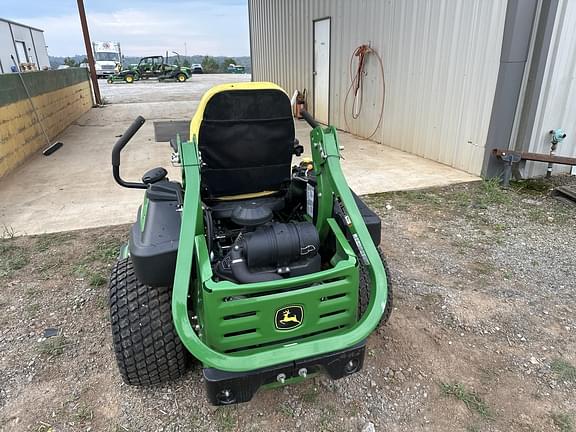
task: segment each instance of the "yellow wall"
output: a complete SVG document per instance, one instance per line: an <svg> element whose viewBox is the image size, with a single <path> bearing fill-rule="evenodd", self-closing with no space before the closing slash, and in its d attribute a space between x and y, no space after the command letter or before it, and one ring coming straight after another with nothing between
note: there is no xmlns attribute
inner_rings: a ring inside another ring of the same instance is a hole
<svg viewBox="0 0 576 432"><path fill-rule="evenodd" d="M0 178L18 166L27 158L47 145L46 140L38 123L28 98L0 107ZM36 96L32 99L48 135L51 141L74 121L92 107L91 89L88 80L76 84Z"/></svg>

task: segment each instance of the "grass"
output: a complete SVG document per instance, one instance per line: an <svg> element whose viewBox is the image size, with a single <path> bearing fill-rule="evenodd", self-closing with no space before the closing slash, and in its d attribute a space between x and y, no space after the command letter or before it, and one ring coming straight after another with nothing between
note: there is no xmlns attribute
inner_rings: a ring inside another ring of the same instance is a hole
<svg viewBox="0 0 576 432"><path fill-rule="evenodd" d="M2 258L0 261L0 277L9 277L15 272L25 267L29 261L29 257L26 249L17 245L11 240L0 241L0 255Z"/></svg>
<svg viewBox="0 0 576 432"><path fill-rule="evenodd" d="M549 191L554 185L547 179L542 178L540 179L531 179L515 181L511 181L511 185L514 190L518 193L523 193L533 195L541 195Z"/></svg>
<svg viewBox="0 0 576 432"><path fill-rule="evenodd" d="M106 285L108 281L108 265L114 261L118 255L119 243L117 239L113 238L111 239L99 240L89 252L80 259L71 265L70 270L72 275L86 280L90 286L98 288Z"/></svg>
<svg viewBox="0 0 576 432"><path fill-rule="evenodd" d="M574 423L572 418L573 417L566 413L551 413L550 416L555 426L562 432L574 432Z"/></svg>
<svg viewBox="0 0 576 432"><path fill-rule="evenodd" d="M99 261L104 262L109 262L113 260L118 256L119 248L119 242L115 239L104 239L96 242L95 246L87 255L84 261L87 262Z"/></svg>
<svg viewBox="0 0 576 432"><path fill-rule="evenodd" d="M49 250L53 248L57 248L75 238L74 233L64 232L58 233L52 233L40 235L35 237L36 241L34 245L34 249L38 252L44 252Z"/></svg>
<svg viewBox="0 0 576 432"><path fill-rule="evenodd" d="M51 337L41 342L38 347L38 352L41 354L51 356L57 356L63 354L64 349L67 345L66 340L64 336L60 335L60 336Z"/></svg>
<svg viewBox="0 0 576 432"><path fill-rule="evenodd" d="M99 268L95 270L88 266L87 262L79 262L74 264L72 268L72 274L79 278L86 279L89 285L93 287L100 287L106 285L108 281L107 277L103 273L104 270Z"/></svg>
<svg viewBox="0 0 576 432"><path fill-rule="evenodd" d="M501 188L499 179L493 178L481 182L478 190L476 193L476 202L478 207L485 208L489 207L491 205L508 204L511 200L506 191Z"/></svg>
<svg viewBox="0 0 576 432"><path fill-rule="evenodd" d="M512 200L509 192L501 188L499 179L489 179L466 187L466 190L453 190L439 189L393 192L370 195L366 199L368 204L376 207L383 207L387 203L392 203L393 207L399 210L406 210L414 205L418 205L438 210L443 210L443 209L460 211L467 208L487 208L494 205L509 204ZM477 217L476 212L470 216Z"/></svg>
<svg viewBox="0 0 576 432"><path fill-rule="evenodd" d="M470 411L478 413L482 418L492 418L492 413L486 402L474 391L467 390L463 384L459 383L440 383L440 389L442 394L447 397L453 397L463 402Z"/></svg>
<svg viewBox="0 0 576 432"><path fill-rule="evenodd" d="M566 381L576 382L576 367L567 361L563 359L558 358L552 360L551 365L551 369L557 376L559 380Z"/></svg>

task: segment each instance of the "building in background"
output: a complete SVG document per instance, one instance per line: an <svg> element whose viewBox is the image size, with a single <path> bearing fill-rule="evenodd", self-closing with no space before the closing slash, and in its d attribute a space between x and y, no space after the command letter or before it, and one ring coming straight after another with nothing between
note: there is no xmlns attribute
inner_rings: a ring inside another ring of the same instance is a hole
<svg viewBox="0 0 576 432"><path fill-rule="evenodd" d="M307 89L309 110L320 120L365 137L375 132L371 140L439 162L476 175L495 175L503 168L490 154L495 147L542 153L550 152L550 130L563 127L568 135L556 153L576 157L576 0L443 0L433 1L411 0L286 0L280 1L248 0L253 80L275 81L291 94L296 90ZM354 52L361 45L367 45L381 56L385 81L385 96L382 115L382 80L377 56L367 54L362 86L357 93L351 83L357 61ZM530 162L523 166L524 176L544 175L547 164ZM567 171L571 168L557 165L554 172Z"/></svg>
<svg viewBox="0 0 576 432"><path fill-rule="evenodd" d="M32 69L41 70L50 66L43 30L17 23L6 19L0 18L0 73L7 73L12 71L13 62L10 55L13 55L19 65L31 65L22 69Z"/></svg>

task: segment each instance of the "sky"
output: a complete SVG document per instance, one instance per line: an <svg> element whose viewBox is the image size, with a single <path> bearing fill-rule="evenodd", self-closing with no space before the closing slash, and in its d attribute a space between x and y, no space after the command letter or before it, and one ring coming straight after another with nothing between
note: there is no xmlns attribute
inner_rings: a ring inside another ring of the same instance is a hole
<svg viewBox="0 0 576 432"><path fill-rule="evenodd" d="M133 2L127 2L120 0L84 0L91 40L120 42L124 56L163 55L165 51L175 51L182 55L249 56L249 38L247 0L140 0ZM1 0L0 17L42 29L44 33L49 55L58 56L68 56L85 53L76 0Z"/></svg>

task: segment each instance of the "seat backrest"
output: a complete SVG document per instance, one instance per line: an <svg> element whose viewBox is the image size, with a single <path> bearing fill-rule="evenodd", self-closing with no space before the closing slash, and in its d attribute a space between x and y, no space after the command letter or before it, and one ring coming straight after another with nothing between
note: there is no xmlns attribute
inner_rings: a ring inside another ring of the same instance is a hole
<svg viewBox="0 0 576 432"><path fill-rule="evenodd" d="M292 155L294 146L295 132L291 106L289 97L281 88L271 83L241 83L217 86L204 95L191 125L191 137L196 139L202 162L201 174L203 199L281 190L287 186L290 180Z"/></svg>

